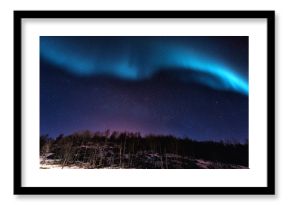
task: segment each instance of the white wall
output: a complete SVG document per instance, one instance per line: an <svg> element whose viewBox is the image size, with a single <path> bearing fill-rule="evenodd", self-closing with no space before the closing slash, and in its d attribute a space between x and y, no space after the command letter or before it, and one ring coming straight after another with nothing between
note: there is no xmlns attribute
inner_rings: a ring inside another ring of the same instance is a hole
<svg viewBox="0 0 290 205"><path fill-rule="evenodd" d="M168 204L224 204L287 204L290 200L289 189L290 175L290 168L288 156L290 156L290 151L289 147L290 109L286 106L290 104L290 95L289 97L290 80L288 80L290 72L290 67L288 59L290 55L289 49L290 25L289 27L290 16L289 7L286 0L275 1L263 0L265 1L244 0L240 1L224 0L208 0L196 1L190 0L186 1L156 0L139 1L119 0L107 0L103 2L99 2L95 0L88 1L84 0L81 1L77 0L63 1L57 0L43 1L31 0L21 1L11 0L6 2L3 0L0 4L0 58L2 63L0 67L0 91L1 95L0 100L0 119L1 141L2 145L0 151L1 160L0 167L0 198L1 204L65 204L118 204ZM276 89L276 124L277 128L276 135L276 196L144 196L140 197L136 196L13 196L13 191L13 82L13 10L56 10L74 10L129 10L196 10L276 10L276 82L277 80Z"/></svg>

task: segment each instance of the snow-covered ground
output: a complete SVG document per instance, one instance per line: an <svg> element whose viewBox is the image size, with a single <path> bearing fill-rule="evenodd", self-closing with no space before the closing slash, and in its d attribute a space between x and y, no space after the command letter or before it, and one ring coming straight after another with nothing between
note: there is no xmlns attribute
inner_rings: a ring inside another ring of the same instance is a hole
<svg viewBox="0 0 290 205"><path fill-rule="evenodd" d="M227 168L234 169L247 169L247 167L239 165L227 164L222 163L218 162L207 161L202 159L196 159L195 162L196 160L196 165L202 169L223 169Z"/></svg>
<svg viewBox="0 0 290 205"><path fill-rule="evenodd" d="M249 167L241 166L242 165L227 164L219 162L215 162L202 159L191 159L192 162L194 166L191 168L196 169L246 169ZM86 169L90 168L90 165L86 163L78 163L71 165L65 165L61 164L59 160L45 159L42 156L40 159L40 169ZM124 169L124 167L116 166L105 166L95 169ZM159 163L159 159L154 156L156 158L152 159L151 157L151 163ZM181 160L176 159L174 163L180 163ZM145 157L144 162L145 160L147 164L148 162L148 158L146 159ZM125 168L128 169L134 169L134 167L129 167L131 168ZM167 167L163 166L159 168L165 168Z"/></svg>

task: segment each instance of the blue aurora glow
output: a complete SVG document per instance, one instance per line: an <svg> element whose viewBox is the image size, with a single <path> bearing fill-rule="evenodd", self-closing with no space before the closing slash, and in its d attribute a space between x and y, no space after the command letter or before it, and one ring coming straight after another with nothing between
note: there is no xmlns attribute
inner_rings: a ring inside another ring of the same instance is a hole
<svg viewBox="0 0 290 205"><path fill-rule="evenodd" d="M64 42L59 38L41 37L40 46L41 57L67 71L75 75L82 76L90 76L107 75L116 77L121 79L128 80L137 81L151 78L158 72L163 69L177 69L194 71L192 75L180 76L179 79L183 81L186 80L200 83L217 90L228 90L248 95L248 79L234 68L229 66L226 59L219 59L200 50L195 50L185 45L174 43L163 44L151 43L145 46L135 42L127 45L107 45L104 43L93 43L84 47L79 44L74 45L74 42Z"/></svg>

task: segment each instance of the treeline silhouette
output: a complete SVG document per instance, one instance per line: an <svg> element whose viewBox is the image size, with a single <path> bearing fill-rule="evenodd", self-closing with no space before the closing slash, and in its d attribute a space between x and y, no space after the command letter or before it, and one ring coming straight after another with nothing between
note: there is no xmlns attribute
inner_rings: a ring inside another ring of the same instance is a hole
<svg viewBox="0 0 290 205"><path fill-rule="evenodd" d="M108 131L93 133L89 131L79 132L67 136L61 135L54 139L46 135L40 136L40 155L43 159L42 163L49 161L62 166L70 166L75 165L81 168L200 168L197 163L197 159L210 161L214 164L207 168L235 168L231 165L240 165L248 168L248 144L219 142L211 141L195 141L188 138L179 138L169 135L164 136L158 135L149 135L142 137L140 133L124 132L112 132Z"/></svg>

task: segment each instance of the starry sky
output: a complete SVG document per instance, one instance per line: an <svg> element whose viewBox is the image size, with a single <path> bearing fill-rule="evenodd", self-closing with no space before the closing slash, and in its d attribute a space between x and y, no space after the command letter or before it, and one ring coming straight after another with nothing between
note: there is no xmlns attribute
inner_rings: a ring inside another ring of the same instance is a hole
<svg viewBox="0 0 290 205"><path fill-rule="evenodd" d="M139 132L143 135L152 134L173 135L177 137L188 137L195 140L228 140L238 142L245 142L248 138L248 36L242 36L83 36L40 36L40 135L47 134L52 137L56 137L60 134L70 134L74 132L83 130L100 131L109 130Z"/></svg>

